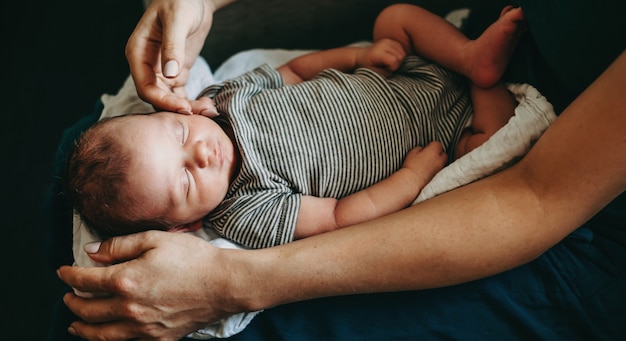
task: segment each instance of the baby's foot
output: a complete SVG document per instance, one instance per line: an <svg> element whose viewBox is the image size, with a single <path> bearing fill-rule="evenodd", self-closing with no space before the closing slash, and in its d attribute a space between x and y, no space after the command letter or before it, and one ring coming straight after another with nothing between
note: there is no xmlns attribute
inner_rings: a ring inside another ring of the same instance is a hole
<svg viewBox="0 0 626 341"><path fill-rule="evenodd" d="M510 58L524 29L524 15L522 9L511 6L507 6L502 11L498 20L487 28L476 40L470 41L466 44L467 70L466 76L476 85L483 88L488 88L494 85L499 81L507 66Z"/></svg>

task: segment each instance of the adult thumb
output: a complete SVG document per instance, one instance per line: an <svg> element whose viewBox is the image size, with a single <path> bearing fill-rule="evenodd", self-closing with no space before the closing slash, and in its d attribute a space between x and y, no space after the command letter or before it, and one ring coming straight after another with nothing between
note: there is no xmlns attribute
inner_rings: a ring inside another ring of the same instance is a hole
<svg viewBox="0 0 626 341"><path fill-rule="evenodd" d="M175 78L179 73L180 69L180 65L177 60L173 59L166 61L163 67L163 73L165 77L170 78Z"/></svg>
<svg viewBox="0 0 626 341"><path fill-rule="evenodd" d="M163 27L163 32L161 50L161 54L162 68L164 76L168 78L174 78L178 76L182 70L182 66L185 60L185 45L189 28L187 25L179 25L174 22Z"/></svg>
<svg viewBox="0 0 626 341"><path fill-rule="evenodd" d="M113 264L122 262L137 258L152 248L146 241L145 232L122 236L114 237L101 242L95 242L84 245L84 250L89 256L93 260L99 263L108 264Z"/></svg>

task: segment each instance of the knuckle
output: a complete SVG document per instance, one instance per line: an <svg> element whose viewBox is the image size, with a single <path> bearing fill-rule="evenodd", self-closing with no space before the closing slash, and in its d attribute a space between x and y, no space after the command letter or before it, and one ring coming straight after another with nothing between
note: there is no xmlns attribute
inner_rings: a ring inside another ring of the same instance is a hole
<svg viewBox="0 0 626 341"><path fill-rule="evenodd" d="M138 332L142 335L148 338L158 340L167 340L164 335L165 334L164 327L161 325L157 323L158 324L148 324L140 326Z"/></svg>
<svg viewBox="0 0 626 341"><path fill-rule="evenodd" d="M93 337L94 340L99 341L107 341L114 340L103 333L105 332L97 332Z"/></svg>
<svg viewBox="0 0 626 341"><path fill-rule="evenodd" d="M133 321L141 322L145 321L146 314L145 311L140 305L132 303L130 303L125 305L121 308L122 312L121 313L127 318Z"/></svg>
<svg viewBox="0 0 626 341"><path fill-rule="evenodd" d="M118 293L123 296L127 297L132 295L136 291L138 287L138 283L131 277L122 275L112 278L113 291Z"/></svg>

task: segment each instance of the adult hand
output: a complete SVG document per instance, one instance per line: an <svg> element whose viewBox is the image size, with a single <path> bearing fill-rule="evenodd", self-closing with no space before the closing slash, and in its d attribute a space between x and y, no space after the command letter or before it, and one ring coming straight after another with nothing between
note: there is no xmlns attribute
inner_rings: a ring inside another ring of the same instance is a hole
<svg viewBox="0 0 626 341"><path fill-rule="evenodd" d="M208 296L219 292L219 278L224 275L228 276L228 272L213 266L221 264L216 258L222 250L197 237L188 234L156 231L150 231L133 235L113 238L102 243L96 253L90 255L94 260L114 266L87 268L62 266L58 272L61 279L71 286L83 292L99 292L110 293L109 297L82 298L71 293L66 294L64 300L69 309L83 320L72 323L69 329L71 333L90 340L99 339L113 340L142 339L177 340L189 333L230 314L218 308L219 304ZM206 285L210 276L212 281L210 287Z"/></svg>
<svg viewBox="0 0 626 341"><path fill-rule="evenodd" d="M186 1L164 0L154 0L148 7L128 40L126 47L126 55L131 73L140 98L150 103L158 110L164 110L190 114L194 113L207 115L205 111L210 109L206 103L188 99L185 92L184 87L188 79L190 69L200 52L211 27L214 11L235 0L192 0Z"/></svg>

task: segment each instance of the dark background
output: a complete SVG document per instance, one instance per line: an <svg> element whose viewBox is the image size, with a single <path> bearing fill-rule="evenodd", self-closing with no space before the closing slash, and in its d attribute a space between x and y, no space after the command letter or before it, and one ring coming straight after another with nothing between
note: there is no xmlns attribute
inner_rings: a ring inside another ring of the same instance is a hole
<svg viewBox="0 0 626 341"><path fill-rule="evenodd" d="M3 172L1 215L3 220L2 275L3 285L1 306L3 311L1 340L44 340L50 321L53 305L60 295L61 283L47 263L44 252L45 222L42 212L43 198L52 179L52 165L55 151L63 130L81 117L91 112L94 104L101 93L116 93L129 73L124 53L124 45L142 13L141 0L73 1L5 1L2 6L2 39L0 43L0 54L2 58L2 98L1 102Z"/></svg>

